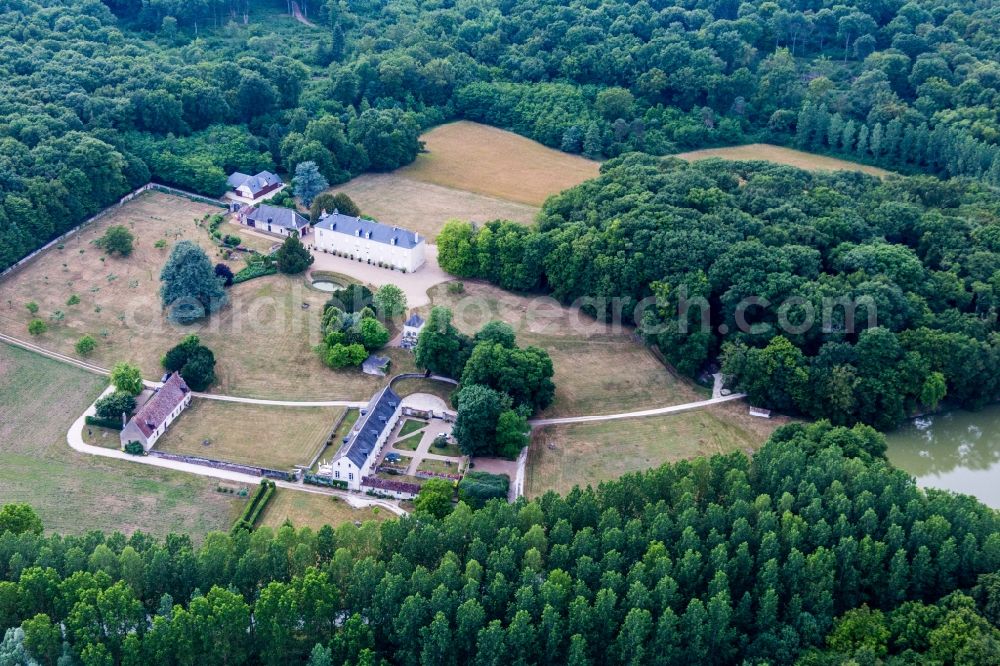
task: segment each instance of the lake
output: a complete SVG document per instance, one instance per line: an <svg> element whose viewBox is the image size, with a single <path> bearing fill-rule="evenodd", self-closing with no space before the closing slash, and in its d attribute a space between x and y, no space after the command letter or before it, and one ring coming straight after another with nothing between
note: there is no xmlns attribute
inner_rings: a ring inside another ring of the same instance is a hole
<svg viewBox="0 0 1000 666"><path fill-rule="evenodd" d="M938 488L973 495L989 506L1000 509L1000 405L995 405L976 412L956 411L915 419L894 432L887 434L889 461L914 476L920 486Z"/></svg>

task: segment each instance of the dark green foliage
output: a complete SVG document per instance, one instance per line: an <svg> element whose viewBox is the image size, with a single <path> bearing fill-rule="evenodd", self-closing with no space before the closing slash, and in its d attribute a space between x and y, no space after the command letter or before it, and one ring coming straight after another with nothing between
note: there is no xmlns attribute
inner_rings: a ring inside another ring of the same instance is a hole
<svg viewBox="0 0 1000 666"><path fill-rule="evenodd" d="M143 446L140 442L136 441L130 441L125 445L124 450L125 453L136 456L145 454L145 450Z"/></svg>
<svg viewBox="0 0 1000 666"><path fill-rule="evenodd" d="M454 483L446 479L434 478L427 481L423 484L414 502L415 509L419 515L430 516L437 518L444 518L452 509L452 502L454 494Z"/></svg>
<svg viewBox="0 0 1000 666"><path fill-rule="evenodd" d="M118 421L120 430L121 424L120 424L123 412L126 416L131 415L136 406L136 401L134 396L126 392L116 391L101 398L95 403L96 411L98 417L109 421Z"/></svg>
<svg viewBox="0 0 1000 666"><path fill-rule="evenodd" d="M42 522L29 504L8 503L0 507L0 534L10 532L16 535L23 534L41 534L43 530Z"/></svg>
<svg viewBox="0 0 1000 666"><path fill-rule="evenodd" d="M160 294L163 307L168 310L168 315L172 320L183 324L192 322L218 310L228 302L228 297L224 290L224 280L215 274L214 268L204 251L192 241L179 241L173 248L160 276L162 284Z"/></svg>
<svg viewBox="0 0 1000 666"><path fill-rule="evenodd" d="M242 531L252 532L261 514L269 501L273 496L276 487L273 481L265 479L262 481L248 501L243 511L232 527L230 533L235 535Z"/></svg>
<svg viewBox="0 0 1000 666"><path fill-rule="evenodd" d="M802 663L839 663L866 647L893 657L908 649L941 663L978 663L975 656L992 654L995 575L1000 562L1000 515L970 498L917 488L911 478L879 459L846 458L838 447L822 448L820 433L804 432L765 445L750 458L738 453L669 465L590 488L508 504L497 500L476 511L460 503L442 520L430 514L336 529L235 529L232 535L211 534L196 547L187 536L171 535L162 543L145 535L42 536L39 524L20 535L0 535L0 624L14 627L44 612L54 626L64 625L72 652L134 650L151 666L212 658L213 663L305 663L317 644L330 648L333 663L513 663L589 663L597 653L603 663L682 664L792 663L814 648L832 659ZM249 519L267 490L260 488L244 519ZM953 591L974 588L974 603Z"/></svg>
<svg viewBox="0 0 1000 666"><path fill-rule="evenodd" d="M856 173L812 174L791 168L759 163L683 162L633 154L604 163L601 176L548 200L534 229L495 221L479 228L451 222L439 237L441 266L460 275L485 278L509 288L543 284L555 297L603 319L615 320L619 303L625 323L635 323L675 368L694 377L720 355L733 387L747 393L752 404L847 424L860 420L887 429L916 411L934 408L943 401L972 408L1000 398L1000 357L997 353L995 275L1000 275L996 222L1000 214L994 190L980 184L915 177L880 180ZM766 301L765 307L744 307L750 297Z"/></svg>
<svg viewBox="0 0 1000 666"><path fill-rule="evenodd" d="M452 312L447 308L437 306L432 308L429 316L419 335L418 342L415 352L415 361L417 366L428 370L435 374L453 378L460 378L471 349L471 341L457 330L452 323Z"/></svg>
<svg viewBox="0 0 1000 666"><path fill-rule="evenodd" d="M113 418L103 418L95 416L85 416L85 424L87 425L122 431L123 427L124 427L121 418L120 414Z"/></svg>
<svg viewBox="0 0 1000 666"><path fill-rule="evenodd" d="M508 476L476 471L473 470L465 474L458 487L459 499L474 508L482 508L488 500L496 498L506 499L508 495L510 480Z"/></svg>
<svg viewBox="0 0 1000 666"><path fill-rule="evenodd" d="M236 284L260 277L277 274L278 270L276 263L271 257L260 255L251 255L247 261L247 265L233 276L232 283Z"/></svg>
<svg viewBox="0 0 1000 666"><path fill-rule="evenodd" d="M293 232L290 236L286 238L281 247L275 252L274 257L279 271L286 274L298 274L303 272L314 262L314 257L299 239L297 234Z"/></svg>
<svg viewBox="0 0 1000 666"><path fill-rule="evenodd" d="M510 396L481 384L467 384L454 395L458 406L457 416L453 430L453 435L464 454L472 456L480 455L487 456L495 454L497 450L497 429L501 415L510 410L512 403Z"/></svg>
<svg viewBox="0 0 1000 666"><path fill-rule="evenodd" d="M230 267L224 263L217 263L214 270L215 275L223 279L224 281L224 286L229 287L234 283L234 275Z"/></svg>
<svg viewBox="0 0 1000 666"><path fill-rule="evenodd" d="M110 255L116 253L123 257L130 255L133 249L134 237L132 233L127 227L120 225L113 225L107 229L103 235L95 241L95 244L102 248Z"/></svg>
<svg viewBox="0 0 1000 666"><path fill-rule="evenodd" d="M166 353L162 360L162 365L167 372L179 372L187 385L194 391L205 391L216 379L214 370L216 362L213 352L200 343L200 339L195 335L188 335L181 342Z"/></svg>
<svg viewBox="0 0 1000 666"><path fill-rule="evenodd" d="M332 307L348 313L356 313L372 306L373 298L373 294L369 288L361 284L351 283L347 287L333 291L325 306L324 311L328 311Z"/></svg>

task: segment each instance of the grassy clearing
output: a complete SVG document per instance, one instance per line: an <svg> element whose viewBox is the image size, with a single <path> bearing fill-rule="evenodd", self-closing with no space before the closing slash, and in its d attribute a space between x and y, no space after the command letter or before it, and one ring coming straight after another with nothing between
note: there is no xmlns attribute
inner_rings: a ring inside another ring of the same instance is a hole
<svg viewBox="0 0 1000 666"><path fill-rule="evenodd" d="M326 446L318 457L316 463L312 466L311 471L316 472L321 461L333 455L339 448L343 440L350 432L359 417L360 413L358 409L351 408L347 410L342 420L331 438L330 444Z"/></svg>
<svg viewBox="0 0 1000 666"><path fill-rule="evenodd" d="M432 459L424 459L418 466L418 471L451 474L459 474L461 470L461 464L458 462L451 462Z"/></svg>
<svg viewBox="0 0 1000 666"><path fill-rule="evenodd" d="M422 234L432 241L447 221L455 218L477 222L505 219L527 224L533 221L538 211L537 207L416 180L394 172L386 174L364 174L344 184L331 188L331 192L345 192L361 209L363 214L385 223L404 227Z"/></svg>
<svg viewBox="0 0 1000 666"><path fill-rule="evenodd" d="M319 324L327 295L310 287L303 276L272 275L236 285L229 290L231 304L205 321L189 327L170 324L159 307L159 274L170 250L154 248L155 241L194 240L204 247L215 261L219 259L205 229L195 226L194 219L219 209L159 193L147 193L67 241L62 251L54 248L0 284L0 332L27 339L27 325L32 316L24 305L33 301L39 305L39 316L48 320L57 310L65 313L62 322L50 324L49 331L33 340L44 347L73 355L76 340L88 333L99 342L89 361L107 367L122 359L138 364L148 379L161 376L160 357L184 336L194 332L216 353L218 382L214 390L228 394L281 399L367 399L386 381L355 370L334 371L324 367L312 350L320 341ZM107 257L90 243L112 224L131 226L138 239L134 253L128 258ZM387 350L398 372L412 368L412 355L400 350ZM65 304L72 293L79 296L81 303L71 306ZM243 263L231 262L237 270Z"/></svg>
<svg viewBox="0 0 1000 666"><path fill-rule="evenodd" d="M429 379L417 378L399 380L393 384L393 390L402 397L406 397L415 393L423 393L433 395L442 399L447 405L451 405L451 397L455 389L454 385L449 384Z"/></svg>
<svg viewBox="0 0 1000 666"><path fill-rule="evenodd" d="M418 448L423 436L422 434L418 435L413 435L394 441L392 445L392 448L403 451L414 451Z"/></svg>
<svg viewBox="0 0 1000 666"><path fill-rule="evenodd" d="M399 170L397 174L413 179L539 207L550 196L597 176L600 166L598 162L552 149L532 140L502 129L467 121L459 121L435 127L421 136L427 152L419 155L415 162Z"/></svg>
<svg viewBox="0 0 1000 666"><path fill-rule="evenodd" d="M400 428L397 436L401 438L421 430L427 426L427 422L414 419L406 419Z"/></svg>
<svg viewBox="0 0 1000 666"><path fill-rule="evenodd" d="M197 399L157 443L155 448L161 451L206 457L244 464L259 465L281 470L289 469L295 465L307 465L326 443L332 428L344 409L320 407L309 408L264 406L204 399Z"/></svg>
<svg viewBox="0 0 1000 666"><path fill-rule="evenodd" d="M0 343L0 503L23 502L33 505L49 531L76 535L96 528L107 532L118 530L127 534L139 530L161 536L171 531L189 533L198 539L210 530L226 530L242 508L243 500L215 492L216 483L210 479L117 460L102 459L71 451L66 441L66 430L106 386L103 378L14 347Z"/></svg>
<svg viewBox="0 0 1000 666"><path fill-rule="evenodd" d="M539 346L549 352L555 369L556 398L552 405L543 412L544 416L565 416L587 414L608 414L687 402L704 398L691 383L671 373L646 347L631 336L633 330L623 327L616 329L561 305L551 298L520 296L481 282L466 282L464 294L450 294L445 284L430 290L433 305L445 305L453 310L455 326L470 335L492 320L501 320L511 324L517 333L519 344Z"/></svg>
<svg viewBox="0 0 1000 666"><path fill-rule="evenodd" d="M731 147L705 149L677 154L676 157L690 161L695 161L710 158L720 158L728 160L763 160L813 171L830 171L843 170L858 171L881 177L892 173L880 168L840 159L768 144L757 143Z"/></svg>
<svg viewBox="0 0 1000 666"><path fill-rule="evenodd" d="M627 473L643 470L684 459L730 452L736 450L750 452L764 442L769 434L781 421L759 421L752 423L749 416L740 416L747 410L745 405L738 403L732 406L721 405L707 409L676 414L624 420L544 427L533 432L526 472L526 492L529 497L536 497L550 489L562 494L577 486L596 485L602 481L615 479Z"/></svg>
<svg viewBox="0 0 1000 666"><path fill-rule="evenodd" d="M95 426L85 425L82 428L82 438L86 444L112 449L120 449L120 432L113 429Z"/></svg>
<svg viewBox="0 0 1000 666"><path fill-rule="evenodd" d="M441 448L432 443L429 450L429 453L437 455L461 458L465 455L456 444L450 443Z"/></svg>
<svg viewBox="0 0 1000 666"><path fill-rule="evenodd" d="M309 527L315 530L327 524L335 527L341 524L394 518L393 514L377 507L369 508L353 508L340 498L308 492L284 489L277 489L258 523L275 528L281 527L287 521L297 528Z"/></svg>

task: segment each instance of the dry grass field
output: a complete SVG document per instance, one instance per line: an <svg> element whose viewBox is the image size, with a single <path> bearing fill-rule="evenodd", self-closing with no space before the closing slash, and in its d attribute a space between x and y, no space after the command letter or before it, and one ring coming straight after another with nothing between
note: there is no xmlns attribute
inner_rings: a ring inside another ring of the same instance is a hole
<svg viewBox="0 0 1000 666"><path fill-rule="evenodd" d="M85 371L0 343L0 503L25 502L35 507L49 532L79 534L94 529L130 533L138 529L161 537L170 531L188 533L198 540L210 530L227 530L242 507L244 501L215 492L216 483L210 479L132 463L79 454L69 448L65 436L72 423L103 390L106 380Z"/></svg>
<svg viewBox="0 0 1000 666"><path fill-rule="evenodd" d="M880 177L892 173L881 168L779 146L757 143L731 147L705 149L677 154L676 157L690 161L712 158L720 158L728 160L763 160L813 171L829 171L844 170L859 171Z"/></svg>
<svg viewBox="0 0 1000 666"><path fill-rule="evenodd" d="M537 497L550 489L563 494L576 485L583 487L678 460L739 450L749 452L761 445L773 429L783 422L754 419L746 415L746 406L741 403L714 406L708 409L668 415L613 421L544 427L532 432L526 472L526 493L528 497Z"/></svg>
<svg viewBox="0 0 1000 666"><path fill-rule="evenodd" d="M278 488L265 510L259 524L277 529L288 522L297 528L309 527L315 530L327 524L335 527L342 524L375 520L379 521L394 518L393 514L377 507L357 509L349 506L344 500L327 495Z"/></svg>
<svg viewBox="0 0 1000 666"><path fill-rule="evenodd" d="M550 298L519 296L482 282L465 282L465 291L460 294L451 294L445 284L430 290L433 305L445 305L453 310L455 326L467 334L474 333L490 320L502 320L512 325L522 346L533 345L545 349L551 356L555 370L556 398L552 405L541 414L546 417L613 413L682 403L704 398L693 385L672 373L642 344L631 337L632 330L624 327L615 328L562 305Z"/></svg>
<svg viewBox="0 0 1000 666"><path fill-rule="evenodd" d="M548 197L598 175L601 163L550 148L512 132L469 121L458 121L435 127L421 136L426 152L419 155L413 163L396 171L402 177L540 207Z"/></svg>
<svg viewBox="0 0 1000 666"><path fill-rule="evenodd" d="M285 471L296 465L307 465L326 443L335 424L345 410L341 408L311 408L265 406L195 398L191 405L155 446L156 450L205 457L243 464L259 465Z"/></svg>
<svg viewBox="0 0 1000 666"><path fill-rule="evenodd" d="M363 214L385 223L404 227L417 232L433 241L446 222L454 218L476 222L485 222L498 219L505 219L527 224L531 223L538 211L538 207L408 178L397 171L389 174L364 174L344 184L331 188L332 192L345 192L361 209Z"/></svg>
<svg viewBox="0 0 1000 666"><path fill-rule="evenodd" d="M68 240L62 249L53 249L0 283L0 332L28 339L27 326L32 317L25 304L38 303L38 316L49 321L49 331L33 339L38 345L72 355L75 342L87 333L99 342L89 361L107 368L123 359L138 364L149 380L161 376L160 357L186 335L195 332L216 355L218 382L213 390L228 394L277 399L368 399L384 382L355 370L333 371L323 366L312 349L319 341L319 319L328 295L310 287L303 276L268 276L236 285L229 290L230 304L204 321L186 327L170 323L160 309L159 275L170 248L154 248L156 240L193 240L204 247L214 261L218 258L205 230L196 226L193 220L218 209L160 193L150 193L137 199ZM113 224L131 226L138 240L131 257L108 257L91 243ZM388 353L400 371L413 367L410 354L392 350ZM79 304L66 305L72 295L79 296ZM61 321L51 320L56 311L64 313ZM242 260L231 262L235 269L242 267ZM245 243L256 237L242 233ZM266 247L270 240L257 238Z"/></svg>

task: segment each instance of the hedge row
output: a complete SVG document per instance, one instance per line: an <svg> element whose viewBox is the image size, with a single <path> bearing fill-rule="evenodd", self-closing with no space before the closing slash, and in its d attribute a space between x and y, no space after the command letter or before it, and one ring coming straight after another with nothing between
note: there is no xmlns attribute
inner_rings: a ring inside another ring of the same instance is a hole
<svg viewBox="0 0 1000 666"><path fill-rule="evenodd" d="M275 274L279 271L274 263L255 263L247 266L236 273L233 278L233 284L237 284L243 282L256 278Z"/></svg>
<svg viewBox="0 0 1000 666"><path fill-rule="evenodd" d="M349 484L345 481L328 477L306 473L303 478L304 483L320 486L343 489L347 489Z"/></svg>
<svg viewBox="0 0 1000 666"><path fill-rule="evenodd" d="M123 429L123 425L119 419L106 419L96 416L86 416L85 421L86 425L111 429L120 431Z"/></svg>
<svg viewBox="0 0 1000 666"><path fill-rule="evenodd" d="M240 517L234 524L230 533L235 533L240 530L252 531L263 510L273 495L276 487L273 481L264 478L244 509Z"/></svg>

